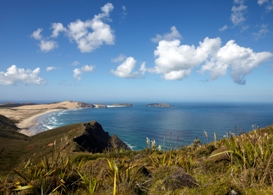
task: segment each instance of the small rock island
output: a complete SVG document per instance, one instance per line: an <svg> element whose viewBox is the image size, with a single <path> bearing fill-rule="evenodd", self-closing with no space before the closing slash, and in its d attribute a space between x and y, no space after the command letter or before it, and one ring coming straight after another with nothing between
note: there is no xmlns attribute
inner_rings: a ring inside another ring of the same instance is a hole
<svg viewBox="0 0 273 195"><path fill-rule="evenodd" d="M172 106L166 103L152 103L147 105L149 107L170 107Z"/></svg>

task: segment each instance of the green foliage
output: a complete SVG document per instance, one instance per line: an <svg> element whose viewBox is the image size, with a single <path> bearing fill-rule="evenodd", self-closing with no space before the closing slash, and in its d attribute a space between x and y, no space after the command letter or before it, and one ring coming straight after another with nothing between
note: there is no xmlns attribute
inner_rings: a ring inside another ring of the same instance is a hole
<svg viewBox="0 0 273 195"><path fill-rule="evenodd" d="M174 149L159 151L152 147L139 151L111 150L95 154L84 152L79 153L71 151L73 132L80 128L80 124L68 127L60 128L60 132L49 132L45 134L35 136L26 142L26 150L22 149L17 153L20 160L27 158L24 164L17 164L14 168L14 172L4 173L0 179L0 194L115 194L138 195L161 194L233 194L273 194L273 126L255 130L249 133L236 136L232 135L227 138L216 141L216 135L213 143L201 144L197 138L191 146ZM185 178L193 178L188 186L184 186L179 180ZM52 136L56 141L52 141Z"/></svg>

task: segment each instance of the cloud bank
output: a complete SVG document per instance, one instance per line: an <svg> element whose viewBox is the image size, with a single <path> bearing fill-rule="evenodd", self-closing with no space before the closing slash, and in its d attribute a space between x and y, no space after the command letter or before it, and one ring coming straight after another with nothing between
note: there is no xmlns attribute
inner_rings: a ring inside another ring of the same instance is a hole
<svg viewBox="0 0 273 195"><path fill-rule="evenodd" d="M163 79L168 80L181 80L189 76L193 69L201 66L199 72L203 73L207 71L210 75L209 81L214 80L221 76L225 75L229 69L231 70L230 74L236 84L245 84L245 76L251 73L252 69L269 60L273 57L273 54L269 52L255 52L249 48L242 47L236 44L234 40L228 41L225 45L221 47L221 40L219 37L215 38L210 38L206 37L196 48L194 45L181 45L180 40L176 39L169 34L168 40L160 40L156 49L154 52L155 60L155 66L147 71L159 74L163 74Z"/></svg>
<svg viewBox="0 0 273 195"><path fill-rule="evenodd" d="M30 84L34 84L38 85L46 83L45 82L45 80L39 76L40 70L40 68L37 68L33 70L21 68L17 68L16 65L12 65L12 66L8 68L6 72L4 72L0 71L0 85L11 85L19 83Z"/></svg>

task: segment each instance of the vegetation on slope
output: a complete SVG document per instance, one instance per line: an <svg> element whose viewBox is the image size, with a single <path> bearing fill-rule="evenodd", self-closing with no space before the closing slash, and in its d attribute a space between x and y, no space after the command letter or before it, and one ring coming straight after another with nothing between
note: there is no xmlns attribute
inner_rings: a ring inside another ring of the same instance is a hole
<svg viewBox="0 0 273 195"><path fill-rule="evenodd" d="M272 172L273 168L273 126L255 130L247 134L243 134L236 136L230 135L226 138L218 140L214 134L215 140L213 143L205 144L201 145L199 140L194 140L192 145L173 150L160 151L153 145L144 150L139 151L117 150L105 151L102 153L72 152L69 148L72 142L67 133L79 128L75 125L61 128L57 131L49 131L48 134L38 135L32 140L31 145L33 148L31 152L24 151L22 155L26 160L21 164L14 167L14 171L7 173L1 177L0 186L0 194L64 194L139 194L143 195L164 194L241 194L273 194L273 176ZM41 156L44 149L38 148L43 145L48 151L47 155ZM55 139L49 139L50 136Z"/></svg>

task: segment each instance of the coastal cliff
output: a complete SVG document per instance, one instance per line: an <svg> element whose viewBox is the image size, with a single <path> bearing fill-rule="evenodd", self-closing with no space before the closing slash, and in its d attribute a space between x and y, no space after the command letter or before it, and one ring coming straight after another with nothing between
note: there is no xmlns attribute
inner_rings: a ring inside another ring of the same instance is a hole
<svg viewBox="0 0 273 195"><path fill-rule="evenodd" d="M102 127L97 121L93 121L86 123L73 124L42 132L30 137L23 134L19 133L18 128L13 121L0 114L0 173L11 170L21 162L26 161L35 154L35 159L38 160L50 154L53 148L65 148L66 152L75 153L79 152L100 153L106 150L110 151L114 149L121 149L130 150L127 144L126 144L115 135L110 136L109 133L104 131Z"/></svg>
<svg viewBox="0 0 273 195"><path fill-rule="evenodd" d="M79 151L86 151L94 153L97 152L103 152L104 150L111 149L121 149L121 148L125 149L129 149L130 148L115 135L110 136L108 132L105 132L100 124L96 121L91 121L91 122L83 124L84 128L84 130L82 134L73 139L73 141L77 143L79 147L77 147Z"/></svg>

